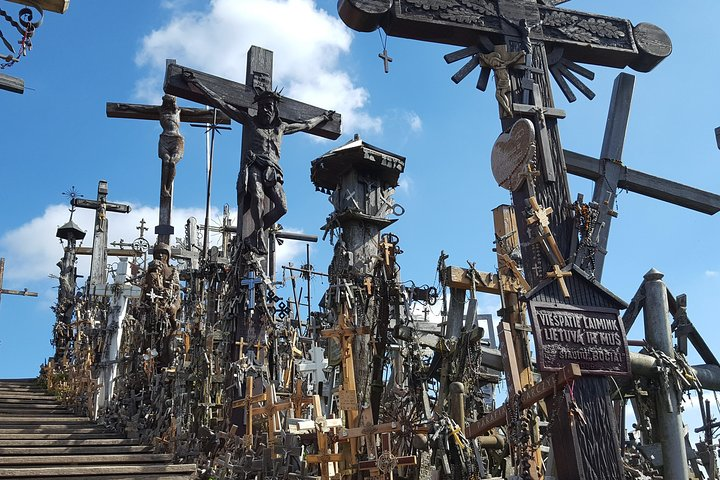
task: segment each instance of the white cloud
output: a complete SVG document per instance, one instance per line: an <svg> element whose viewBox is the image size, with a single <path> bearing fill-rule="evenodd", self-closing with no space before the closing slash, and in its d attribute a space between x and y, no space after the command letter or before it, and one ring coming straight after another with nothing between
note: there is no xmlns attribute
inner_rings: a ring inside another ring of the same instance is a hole
<svg viewBox="0 0 720 480"><path fill-rule="evenodd" d="M397 191L405 195L409 195L411 194L414 183L413 179L407 174L403 174L398 181Z"/></svg>
<svg viewBox="0 0 720 480"><path fill-rule="evenodd" d="M338 111L343 115L343 127L346 132L362 131L376 133L382 128L381 120L364 111L370 96L365 89L354 85L348 73L340 68L339 57L348 52L352 38L351 31L338 20L316 6L314 0L212 0L207 11L186 12L176 8L167 24L147 35L136 58L136 64L150 68L150 74L136 84L136 94L144 101L157 102L161 94L160 87L167 58L175 58L179 63L227 78L244 82L247 51L252 44L274 51L274 85L285 88L283 94L307 103Z"/></svg>
<svg viewBox="0 0 720 480"><path fill-rule="evenodd" d="M413 112L406 112L405 118L409 125L410 129L414 132L418 132L422 131L422 121L420 117L417 113Z"/></svg>
<svg viewBox="0 0 720 480"><path fill-rule="evenodd" d="M15 229L9 231L0 238L1 255L6 258L5 278L11 283L36 282L47 280L48 275L59 273L57 263L63 255L62 247L55 235L57 227L66 223L69 217L67 205L56 204L48 206L41 216L32 219ZM149 230L144 234L152 246L155 241L154 227L158 218L158 208L131 204L131 212L127 214L112 213L108 214L108 243L123 241L129 243L139 236L138 226L143 218ZM188 218L195 217L201 225L204 218L204 208L177 208L173 210L175 237L184 239L185 225ZM84 209L77 209L72 220L81 228L86 230L86 236L82 243L83 246L92 246L95 211ZM278 268L302 253L304 246L302 242L286 241L276 249ZM78 274L88 275L90 262L89 256L80 256L78 262ZM219 226L221 214L216 208L211 213L211 225ZM213 232L210 237L210 245L220 245L221 235ZM230 211L230 218L236 218L236 212ZM290 228L286 231L303 232ZM51 298L57 294L51 293L46 297ZM111 257L109 263L118 260Z"/></svg>
<svg viewBox="0 0 720 480"><path fill-rule="evenodd" d="M713 278L718 276L719 274L720 276L720 272L716 271L708 270L705 271L705 276L708 277Z"/></svg>

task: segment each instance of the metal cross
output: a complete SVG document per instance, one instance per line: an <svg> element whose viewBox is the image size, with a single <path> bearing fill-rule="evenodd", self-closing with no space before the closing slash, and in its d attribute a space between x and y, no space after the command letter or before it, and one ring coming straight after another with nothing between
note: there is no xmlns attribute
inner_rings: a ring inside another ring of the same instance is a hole
<svg viewBox="0 0 720 480"><path fill-rule="evenodd" d="M247 277L241 280L241 285L248 287L248 309L252 311L255 307L255 287L259 284L263 282L262 278L258 278L255 276L255 272L251 270L248 272Z"/></svg>

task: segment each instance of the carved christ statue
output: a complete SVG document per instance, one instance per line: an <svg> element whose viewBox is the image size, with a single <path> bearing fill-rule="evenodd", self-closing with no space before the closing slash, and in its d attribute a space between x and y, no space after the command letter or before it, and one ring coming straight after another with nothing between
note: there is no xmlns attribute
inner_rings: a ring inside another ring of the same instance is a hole
<svg viewBox="0 0 720 480"><path fill-rule="evenodd" d="M186 70L183 74L189 86L194 87L216 102L224 113L234 120L242 124L250 134L249 149L245 152L237 184L238 204L250 211L253 224L253 233L246 241L247 246L258 253L266 254L266 248L262 241L262 231L269 228L287 213L287 202L283 187L283 173L279 164L281 145L283 136L312 129L323 122L331 120L334 112L329 110L323 114L306 120L293 123L284 122L279 116L278 107L281 97L278 93L266 90L257 93L254 100L258 107L257 115L253 116L225 100L198 80L192 72ZM271 201L271 207L265 212L265 197Z"/></svg>
<svg viewBox="0 0 720 480"><path fill-rule="evenodd" d="M160 135L158 147L158 155L162 162L161 187L161 198L171 198L172 194L173 184L176 172L176 166L182 158L184 153L184 139L180 132L180 110L177 106L175 97L171 95L164 95L160 112L159 120L163 130Z"/></svg>

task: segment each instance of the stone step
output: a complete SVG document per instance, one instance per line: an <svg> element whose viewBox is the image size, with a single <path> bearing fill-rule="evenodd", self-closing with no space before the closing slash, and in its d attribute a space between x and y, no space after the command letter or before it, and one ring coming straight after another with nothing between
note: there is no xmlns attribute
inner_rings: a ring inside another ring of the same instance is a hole
<svg viewBox="0 0 720 480"><path fill-rule="evenodd" d="M48 393L19 392L5 392L0 395L0 399L6 400L7 399L17 399L29 401L38 400L49 400L56 401L56 397Z"/></svg>
<svg viewBox="0 0 720 480"><path fill-rule="evenodd" d="M116 438L104 438L102 439L67 439L63 440L43 439L10 440L4 439L0 440L0 447L18 447L23 446L28 447L73 446L126 445L137 445L138 441L134 439Z"/></svg>
<svg viewBox="0 0 720 480"><path fill-rule="evenodd" d="M126 480L135 478L145 480L187 480L193 477L186 473L184 474L141 474L136 476L134 475L129 476L127 475L91 475L82 477L82 480ZM59 477L55 476L51 477L41 476L43 477L22 477L25 478L31 478L34 480L58 480Z"/></svg>
<svg viewBox="0 0 720 480"><path fill-rule="evenodd" d="M0 417L0 424L32 425L37 424L41 425L46 424L91 424L90 420L86 417L74 416L35 416L33 415L27 416L4 415Z"/></svg>
<svg viewBox="0 0 720 480"><path fill-rule="evenodd" d="M25 440L30 440L55 439L59 440L66 439L74 439L78 440L87 439L118 438L125 438L121 434L103 432L83 433L43 433L33 432L31 433L0 433L0 440L8 439Z"/></svg>
<svg viewBox="0 0 720 480"><path fill-rule="evenodd" d="M5 436L13 434L21 434L40 433L51 434L55 433L64 434L105 434L112 435L116 433L112 430L107 429L101 426L92 426L88 427L78 426L71 426L71 428L64 428L67 426L61 425L53 425L49 426L34 426L27 428L0 428L0 435ZM60 428L52 428L54 427L62 427Z"/></svg>
<svg viewBox="0 0 720 480"><path fill-rule="evenodd" d="M65 465L69 464L76 465L99 464L123 464L164 463L172 461L174 455L170 454L163 454L131 453L129 454L105 454L83 455L63 455L25 456L6 456L0 457L0 466L26 466L30 467L44 465Z"/></svg>
<svg viewBox="0 0 720 480"><path fill-rule="evenodd" d="M56 415L60 417L62 416L77 415L66 408L58 407L50 409L36 409L29 406L26 406L22 408L3 408L0 405L0 417L7 416L22 416L45 415Z"/></svg>
<svg viewBox="0 0 720 480"><path fill-rule="evenodd" d="M142 445L114 445L109 446L61 446L39 447L0 447L0 455L25 456L48 455L109 454L138 453L153 453L153 447Z"/></svg>
<svg viewBox="0 0 720 480"><path fill-rule="evenodd" d="M68 465L70 466L26 467L8 468L0 469L0 478L11 478L15 479L45 477L54 478L79 478L86 479L92 475L127 475L123 478L147 478L146 474L193 474L196 469L195 465L154 465L124 465L108 466L104 465L84 466Z"/></svg>
<svg viewBox="0 0 720 480"><path fill-rule="evenodd" d="M60 404L55 398L51 397L41 398L43 399L30 400L19 398L0 398L0 405L11 404L31 404L35 405L40 404L49 404L59 406Z"/></svg>
<svg viewBox="0 0 720 480"><path fill-rule="evenodd" d="M66 407L56 403L55 402L51 403L8 403L0 401L0 409L10 411L21 410L25 409L38 411L43 410L58 410L62 409L66 411L72 411Z"/></svg>
<svg viewBox="0 0 720 480"><path fill-rule="evenodd" d="M0 433L11 433L15 431L45 433L61 433L65 432L70 433L80 433L84 432L88 433L97 432L105 432L109 430L92 423L86 424L48 424L44 425L30 424L18 424L14 425L10 424L4 425L0 424Z"/></svg>

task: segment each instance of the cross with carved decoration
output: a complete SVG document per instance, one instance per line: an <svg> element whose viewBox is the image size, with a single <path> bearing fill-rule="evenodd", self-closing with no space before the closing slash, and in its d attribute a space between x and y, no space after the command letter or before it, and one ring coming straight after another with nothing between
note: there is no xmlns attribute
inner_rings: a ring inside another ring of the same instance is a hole
<svg viewBox="0 0 720 480"><path fill-rule="evenodd" d="M555 260L561 267L565 265L564 257L560 251L549 225L550 225L549 215L554 211L552 207L544 208L540 206L535 196L531 196L528 200L532 210L532 215L527 218L527 222L528 226L537 224L543 238L548 244L555 258Z"/></svg>
<svg viewBox="0 0 720 480"><path fill-rule="evenodd" d="M393 480L394 476L394 470L399 466L404 466L415 465L417 462L417 457L413 455L397 457L392 453L391 444L391 436L389 432L386 432L381 435L381 444L382 450L378 453L376 458L370 460L359 462L357 465L358 470L378 470L383 477L388 480Z"/></svg>
<svg viewBox="0 0 720 480"><path fill-rule="evenodd" d="M295 388L293 392L290 397L291 401L293 405L294 409L295 418L301 418L302 414L302 407L305 405L312 405L314 401L314 396L309 396L311 397L306 396L303 387L303 379L297 379L295 383Z"/></svg>

